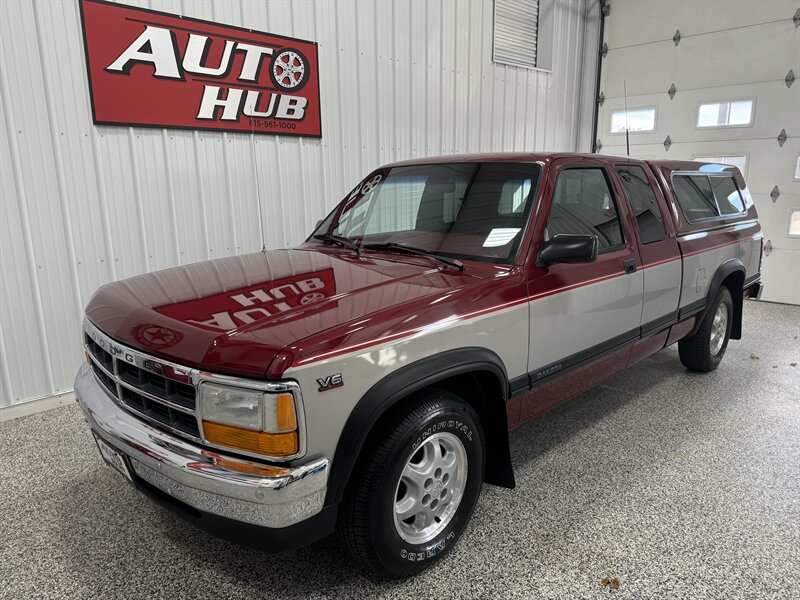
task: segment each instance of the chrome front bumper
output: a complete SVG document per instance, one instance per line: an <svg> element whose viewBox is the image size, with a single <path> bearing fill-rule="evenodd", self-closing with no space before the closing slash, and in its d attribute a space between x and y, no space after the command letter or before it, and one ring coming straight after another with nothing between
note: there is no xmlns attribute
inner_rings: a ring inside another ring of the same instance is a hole
<svg viewBox="0 0 800 600"><path fill-rule="evenodd" d="M75 383L76 398L94 433L128 457L131 468L139 478L175 499L200 511L246 523L269 528L281 528L296 524L318 514L322 510L329 471L329 459L321 458L296 467L276 467L220 454L200 447L156 428L133 416L119 406L106 392L88 365L84 364L79 371Z"/></svg>

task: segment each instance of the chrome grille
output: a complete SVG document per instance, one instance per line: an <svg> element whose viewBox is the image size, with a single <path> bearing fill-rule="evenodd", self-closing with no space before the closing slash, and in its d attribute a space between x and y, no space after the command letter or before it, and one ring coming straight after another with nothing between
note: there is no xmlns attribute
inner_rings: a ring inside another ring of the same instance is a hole
<svg viewBox="0 0 800 600"><path fill-rule="evenodd" d="M297 382L292 380L260 381L207 372L173 363L120 344L97 328L88 318L83 323L85 350L94 375L117 405L160 429L199 443L206 448L227 451L231 449L208 442L203 436L200 424L200 408L197 404L197 392L205 382L272 393L290 392L295 400L298 422L299 446L298 454L288 457L271 457L243 451L236 454L280 462L292 460L304 456L306 451L305 422L302 394Z"/></svg>
<svg viewBox="0 0 800 600"><path fill-rule="evenodd" d="M94 374L117 402L130 411L158 426L200 442L201 436L195 412L196 390L190 379L189 371L162 366L164 362L154 358L150 359L137 352L135 357L119 346L107 347L99 338L95 339L87 329L84 334L84 342ZM165 375L164 370L177 377L186 377L186 383ZM143 368L148 363L154 370ZM155 373L156 368L163 373Z"/></svg>

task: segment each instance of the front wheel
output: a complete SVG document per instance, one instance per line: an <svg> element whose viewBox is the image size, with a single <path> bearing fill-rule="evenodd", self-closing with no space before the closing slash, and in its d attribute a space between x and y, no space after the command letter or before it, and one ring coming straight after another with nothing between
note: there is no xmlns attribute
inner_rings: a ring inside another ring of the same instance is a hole
<svg viewBox="0 0 800 600"><path fill-rule="evenodd" d="M717 368L723 357L729 340L734 312L732 297L727 287L722 286L695 334L679 341L679 354L682 364L691 370L703 372L709 372Z"/></svg>
<svg viewBox="0 0 800 600"><path fill-rule="evenodd" d="M466 402L447 391L431 389L404 400L403 407L396 411L375 431L363 453L364 459L355 473L342 507L340 533L352 554L378 579L395 579L411 576L441 559L460 537L472 514L483 481L485 444L479 418Z"/></svg>

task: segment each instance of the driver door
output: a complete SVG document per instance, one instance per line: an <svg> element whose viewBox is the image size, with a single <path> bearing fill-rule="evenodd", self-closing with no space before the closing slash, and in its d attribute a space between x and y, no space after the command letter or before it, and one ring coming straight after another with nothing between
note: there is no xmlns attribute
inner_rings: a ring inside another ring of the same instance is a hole
<svg viewBox="0 0 800 600"><path fill-rule="evenodd" d="M530 270L528 279L530 322L529 345L529 373L534 387L562 373L575 370L611 352L618 351L638 338L643 302L643 280L636 243L630 232L630 215L615 173L611 167L599 161L573 162L556 161L550 171L548 188L553 190L549 206L542 206L546 219L543 241L558 233L595 234L599 240L599 253L596 262L577 264L552 264L542 268L536 267L534 257L528 261ZM620 370L626 366L627 356L618 361ZM541 244L533 244L536 251Z"/></svg>

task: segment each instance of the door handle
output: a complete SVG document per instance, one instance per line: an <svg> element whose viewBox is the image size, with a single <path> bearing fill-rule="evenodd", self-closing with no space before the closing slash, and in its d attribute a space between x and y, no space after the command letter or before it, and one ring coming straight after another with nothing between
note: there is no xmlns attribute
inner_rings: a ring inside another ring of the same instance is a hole
<svg viewBox="0 0 800 600"><path fill-rule="evenodd" d="M625 260L623 264L624 268L626 274L630 274L635 272L637 268L636 265L635 259L627 259L629 260Z"/></svg>

